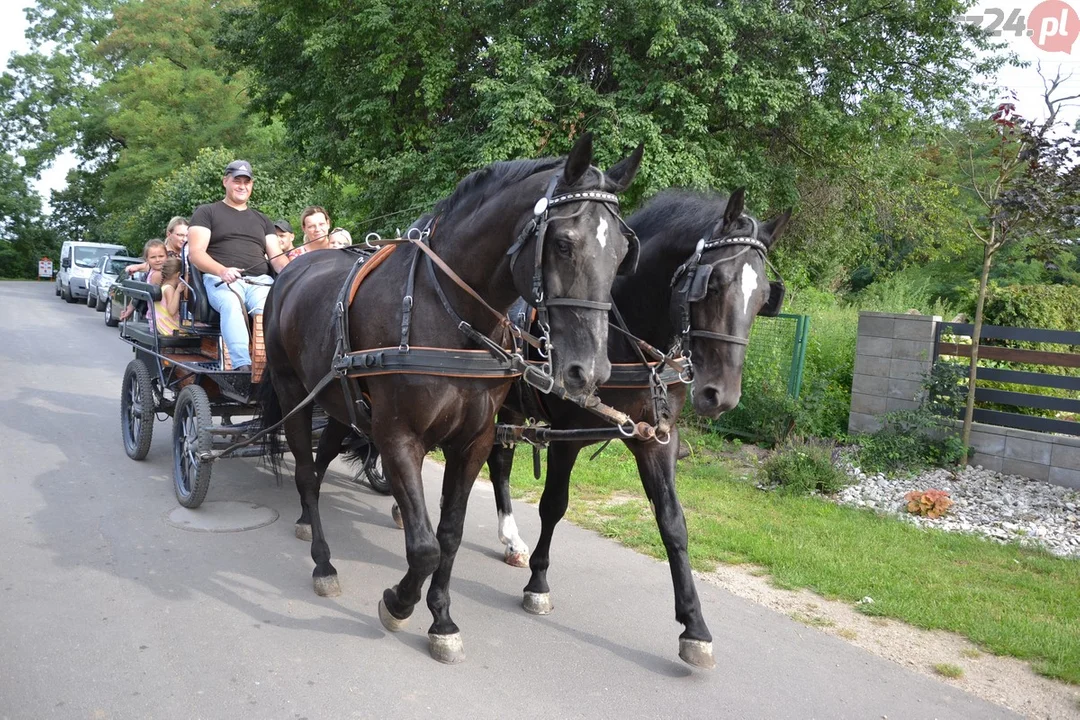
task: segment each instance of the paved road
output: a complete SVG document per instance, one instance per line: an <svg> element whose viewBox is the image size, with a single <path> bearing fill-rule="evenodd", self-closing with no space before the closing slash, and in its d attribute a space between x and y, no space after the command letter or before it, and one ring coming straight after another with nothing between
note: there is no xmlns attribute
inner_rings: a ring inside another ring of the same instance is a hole
<svg viewBox="0 0 1080 720"><path fill-rule="evenodd" d="M377 617L376 600L405 570L402 535L389 520L390 500L351 483L343 467L332 468L321 503L344 592L338 599L319 599L311 590L309 547L292 536L298 502L290 482L280 488L255 460L226 460L215 466L208 502L244 500L277 510L281 519L257 530L223 534L198 533L172 527L163 518L177 507L171 489L170 424L158 422L150 457L139 464L124 456L119 431L119 389L130 351L92 310L55 299L52 284L1 282L0 292L0 718L406 718L436 715L441 718L979 718L1015 716L944 684L918 675L705 583L698 586L713 634L718 667L710 672L694 670L680 662L667 567L567 524L560 529L551 577L557 610L543 619L527 615L519 608L526 572L500 563L490 486L477 484L452 585L454 618L463 630L468 660L460 666L443 666L428 658L426 632L430 616L421 604L406 633L385 633ZM519 523L528 540L539 534L535 509L521 505ZM429 502L438 495L434 465L428 471Z"/></svg>

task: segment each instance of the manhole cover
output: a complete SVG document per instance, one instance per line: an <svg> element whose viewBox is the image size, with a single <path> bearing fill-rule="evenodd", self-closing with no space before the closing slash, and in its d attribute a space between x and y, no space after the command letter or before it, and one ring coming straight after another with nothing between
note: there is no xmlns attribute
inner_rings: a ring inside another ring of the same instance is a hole
<svg viewBox="0 0 1080 720"><path fill-rule="evenodd" d="M278 519L279 514L276 510L250 502L234 501L211 501L203 503L197 510L178 507L166 513L163 519L171 526L194 532L237 532L255 529L271 524Z"/></svg>

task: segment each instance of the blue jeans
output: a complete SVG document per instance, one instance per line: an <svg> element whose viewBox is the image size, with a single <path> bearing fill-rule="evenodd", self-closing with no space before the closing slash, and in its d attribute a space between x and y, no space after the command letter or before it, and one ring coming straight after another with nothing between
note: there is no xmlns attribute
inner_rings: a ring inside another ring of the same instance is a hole
<svg viewBox="0 0 1080 720"><path fill-rule="evenodd" d="M223 284L216 286L222 278L209 274L203 274L204 285L210 305L220 314L221 333L224 340L234 368L251 364L250 349L250 336L245 311L252 316L262 314L265 301L270 289L268 285L250 284L241 280L228 285ZM265 275L251 277L257 282L270 282L271 278Z"/></svg>

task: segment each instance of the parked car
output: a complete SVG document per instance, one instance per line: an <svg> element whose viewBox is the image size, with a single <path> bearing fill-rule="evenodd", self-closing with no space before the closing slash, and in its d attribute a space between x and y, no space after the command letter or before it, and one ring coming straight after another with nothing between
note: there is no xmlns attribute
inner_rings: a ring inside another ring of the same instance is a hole
<svg viewBox="0 0 1080 720"><path fill-rule="evenodd" d="M103 255L125 253L127 249L120 245L75 241L64 241L62 245L58 271L56 277L56 289L59 296L71 304L87 297L87 282L93 269Z"/></svg>
<svg viewBox="0 0 1080 720"><path fill-rule="evenodd" d="M100 259L91 274L87 282L87 305L101 312L105 311L105 303L109 294L109 290L127 266L139 263L142 259L119 255L106 255Z"/></svg>

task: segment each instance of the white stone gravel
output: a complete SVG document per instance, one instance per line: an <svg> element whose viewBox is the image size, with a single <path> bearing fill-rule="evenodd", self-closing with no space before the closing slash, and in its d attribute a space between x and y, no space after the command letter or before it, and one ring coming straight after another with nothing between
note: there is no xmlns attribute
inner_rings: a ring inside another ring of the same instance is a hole
<svg viewBox="0 0 1080 720"><path fill-rule="evenodd" d="M1080 558L1080 491L1022 477L1005 475L975 465L959 469L936 469L904 477L888 477L883 474L867 474L849 462L840 461L840 465L855 483L830 498L842 505L867 508L883 513L892 514L920 526L981 535L1002 543L1018 541L1023 544L1038 545L1058 556ZM904 496L912 490L924 491L931 488L948 491L953 504L943 517L931 519L908 513Z"/></svg>

